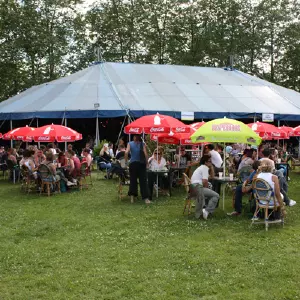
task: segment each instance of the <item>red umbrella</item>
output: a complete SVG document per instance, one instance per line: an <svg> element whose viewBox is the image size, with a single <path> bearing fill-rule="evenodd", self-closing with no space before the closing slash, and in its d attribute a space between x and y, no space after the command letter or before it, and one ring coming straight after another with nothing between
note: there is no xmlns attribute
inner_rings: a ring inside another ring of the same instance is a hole
<svg viewBox="0 0 300 300"><path fill-rule="evenodd" d="M284 132L285 132L288 137L293 136L294 134L294 129L291 127L286 126L282 126L277 128L279 129Z"/></svg>
<svg viewBox="0 0 300 300"><path fill-rule="evenodd" d="M286 133L279 129L275 126L271 124L260 122L255 122L257 123L253 123L247 124L247 125L262 138L265 140L278 139L283 139L288 138Z"/></svg>
<svg viewBox="0 0 300 300"><path fill-rule="evenodd" d="M144 116L125 126L124 132L128 134L139 134L144 133L148 134L159 133L167 133L171 132L178 133L189 133L191 129L190 130L190 126L189 126L176 119L175 118L157 113L158 114Z"/></svg>
<svg viewBox="0 0 300 300"><path fill-rule="evenodd" d="M296 127L293 129L293 136L300 136L300 125Z"/></svg>
<svg viewBox="0 0 300 300"><path fill-rule="evenodd" d="M34 127L30 127L26 125L27 126L23 127L16 128L6 133L2 136L3 139L8 140L21 140L27 142L31 142L32 140L32 135L35 129Z"/></svg>
<svg viewBox="0 0 300 300"><path fill-rule="evenodd" d="M205 124L205 123L203 120L202 122L198 122L190 124L190 127L196 130L200 128L201 126Z"/></svg>
<svg viewBox="0 0 300 300"><path fill-rule="evenodd" d="M52 125L46 125L42 127L35 129L33 133L33 138L35 142L55 142L53 141L62 142L71 142L75 141L80 140L82 139L82 135L71 128L60 125L50 124Z"/></svg>
<svg viewBox="0 0 300 300"><path fill-rule="evenodd" d="M197 130L192 128L190 133L177 133L169 132L171 133L153 134L151 135L151 139L163 144L172 144L191 145L198 145L201 143L193 143L190 138L191 134L195 132Z"/></svg>

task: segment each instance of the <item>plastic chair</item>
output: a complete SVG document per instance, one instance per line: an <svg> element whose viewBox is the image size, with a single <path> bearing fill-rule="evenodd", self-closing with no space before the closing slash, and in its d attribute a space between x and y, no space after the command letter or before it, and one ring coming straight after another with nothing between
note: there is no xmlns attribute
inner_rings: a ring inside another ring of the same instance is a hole
<svg viewBox="0 0 300 300"><path fill-rule="evenodd" d="M12 175L14 185L16 183L16 179L20 180L20 171L19 166L12 161L13 160L7 159L6 163L7 165L8 170L9 170Z"/></svg>
<svg viewBox="0 0 300 300"><path fill-rule="evenodd" d="M268 231L269 224L280 223L284 226L284 216L282 211L278 211L279 204L275 199L274 191L273 190L269 183L262 179L258 178L253 181L253 195L256 202L256 209L252 219L251 227L254 224L265 224L266 231ZM260 220L257 215L264 209L264 220ZM271 213L275 219L280 213L279 219L270 220Z"/></svg>
<svg viewBox="0 0 300 300"><path fill-rule="evenodd" d="M43 164L41 164L38 169L41 181L41 187L40 194L44 193L44 192L46 188L46 192L45 193L49 196L53 193L55 188L57 188L57 190L60 194L60 181L55 179L55 178L50 169L47 165ZM51 188L52 186L52 190Z"/></svg>

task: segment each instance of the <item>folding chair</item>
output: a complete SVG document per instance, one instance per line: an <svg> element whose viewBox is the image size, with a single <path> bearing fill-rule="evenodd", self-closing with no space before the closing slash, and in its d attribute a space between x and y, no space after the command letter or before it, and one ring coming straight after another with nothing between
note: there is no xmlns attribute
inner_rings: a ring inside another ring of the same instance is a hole
<svg viewBox="0 0 300 300"><path fill-rule="evenodd" d="M47 165L43 164L41 164L38 168L38 172L40 176L41 182L41 184L40 195L44 193L46 193L49 197L53 192L54 194L56 187L57 189L57 190L60 194L60 181L55 179L55 178L50 169Z"/></svg>

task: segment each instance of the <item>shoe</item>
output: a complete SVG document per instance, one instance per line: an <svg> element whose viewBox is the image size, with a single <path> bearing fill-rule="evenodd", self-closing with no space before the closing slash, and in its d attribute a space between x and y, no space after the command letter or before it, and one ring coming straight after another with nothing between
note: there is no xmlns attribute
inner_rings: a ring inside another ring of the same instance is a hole
<svg viewBox="0 0 300 300"><path fill-rule="evenodd" d="M230 213L227 213L227 216L238 216L242 213L236 212L238 211L234 211Z"/></svg>
<svg viewBox="0 0 300 300"><path fill-rule="evenodd" d="M259 219L259 217L255 216L253 216L251 220L254 221L260 220Z"/></svg>
<svg viewBox="0 0 300 300"><path fill-rule="evenodd" d="M209 213L209 212L204 209L202 210L203 216L203 217L206 221L207 220Z"/></svg>
<svg viewBox="0 0 300 300"><path fill-rule="evenodd" d="M297 202L294 200L290 199L289 204L290 207L294 206L294 204L295 206Z"/></svg>
<svg viewBox="0 0 300 300"><path fill-rule="evenodd" d="M67 186L73 186L75 184L69 181L67 182Z"/></svg>
<svg viewBox="0 0 300 300"><path fill-rule="evenodd" d="M145 204L151 204L152 203L149 199L145 199Z"/></svg>

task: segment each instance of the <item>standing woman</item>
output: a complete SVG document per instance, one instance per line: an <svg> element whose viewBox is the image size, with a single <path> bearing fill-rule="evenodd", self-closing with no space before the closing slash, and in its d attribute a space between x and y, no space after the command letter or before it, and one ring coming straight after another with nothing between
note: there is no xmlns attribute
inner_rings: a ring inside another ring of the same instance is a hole
<svg viewBox="0 0 300 300"><path fill-rule="evenodd" d="M134 197L137 197L138 193L137 179L139 179L140 189L141 195L146 204L150 204L152 202L148 198L147 174L146 168L148 160L148 156L146 150L145 144L141 140L141 135L134 135L133 141L129 142L126 149L125 154L125 162L129 161L128 160L128 154L130 153L131 157L129 167L130 179L130 183L128 195L131 196L131 203L135 202L134 201Z"/></svg>

